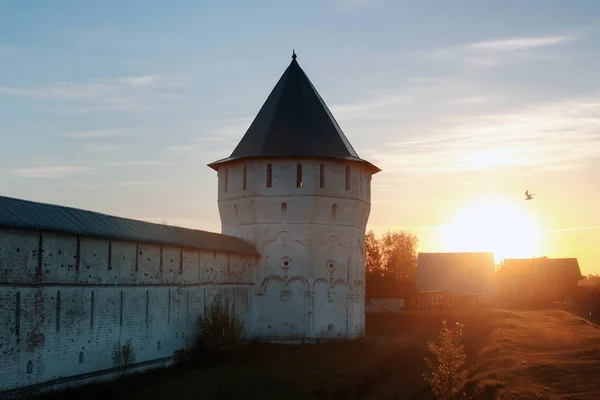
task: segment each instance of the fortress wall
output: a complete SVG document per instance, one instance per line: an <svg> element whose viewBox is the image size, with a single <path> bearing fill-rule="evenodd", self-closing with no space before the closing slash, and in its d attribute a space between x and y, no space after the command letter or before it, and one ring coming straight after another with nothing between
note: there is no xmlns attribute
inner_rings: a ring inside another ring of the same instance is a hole
<svg viewBox="0 0 600 400"><path fill-rule="evenodd" d="M40 384L58 384L62 381L110 374L113 367L112 356L113 344L131 339L139 367L171 362L174 351L194 346L197 316L215 296L229 299L235 306L236 313L244 320L246 330L251 331L251 316L254 257L151 244L82 237L48 232L0 229L0 392Z"/></svg>

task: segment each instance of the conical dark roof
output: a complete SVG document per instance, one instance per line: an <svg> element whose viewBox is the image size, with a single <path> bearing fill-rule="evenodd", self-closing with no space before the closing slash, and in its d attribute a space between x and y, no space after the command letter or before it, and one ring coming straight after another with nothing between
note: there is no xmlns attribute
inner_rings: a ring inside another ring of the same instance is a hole
<svg viewBox="0 0 600 400"><path fill-rule="evenodd" d="M246 158L288 158L309 157L343 159L365 163L377 173L378 168L360 158L344 134L327 106L298 63L294 52L292 61L275 86L242 139L229 157L209 164L210 168L217 169L219 164Z"/></svg>

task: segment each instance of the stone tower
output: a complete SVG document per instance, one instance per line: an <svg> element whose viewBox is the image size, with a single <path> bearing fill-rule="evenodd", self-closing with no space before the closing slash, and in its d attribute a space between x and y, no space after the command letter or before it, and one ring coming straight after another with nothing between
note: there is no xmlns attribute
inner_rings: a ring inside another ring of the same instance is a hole
<svg viewBox="0 0 600 400"><path fill-rule="evenodd" d="M364 335L365 255L365 230L370 211L371 177L380 170L372 164L360 158L347 139L328 108L298 63L295 55L240 142L229 157L209 164L218 172L218 204L223 234L236 236L255 244L261 255L256 267L256 291L252 300L253 316L252 335L267 340L298 341L330 338L351 339Z"/></svg>

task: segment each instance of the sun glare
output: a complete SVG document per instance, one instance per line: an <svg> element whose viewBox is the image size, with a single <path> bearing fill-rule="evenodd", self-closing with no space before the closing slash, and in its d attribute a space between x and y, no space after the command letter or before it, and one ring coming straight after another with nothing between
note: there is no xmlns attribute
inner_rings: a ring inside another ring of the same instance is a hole
<svg viewBox="0 0 600 400"><path fill-rule="evenodd" d="M445 252L469 252L492 251L496 261L508 258L526 258L538 255L539 247L540 232L524 210L512 203L499 201L486 201L471 205L458 212L455 217L442 231L442 243Z"/></svg>

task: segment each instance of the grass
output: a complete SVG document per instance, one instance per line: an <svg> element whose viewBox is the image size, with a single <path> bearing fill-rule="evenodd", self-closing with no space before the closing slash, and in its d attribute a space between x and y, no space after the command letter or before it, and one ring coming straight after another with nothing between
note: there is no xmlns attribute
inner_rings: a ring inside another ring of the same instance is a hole
<svg viewBox="0 0 600 400"><path fill-rule="evenodd" d="M163 398L198 399L433 399L432 395L422 376L426 369L423 359L427 354L427 342L435 339L443 319L464 324L464 342L469 372L466 392L475 399L594 399L600 396L600 381L596 378L600 373L600 330L594 325L563 311L513 312L501 310L482 310L469 312L415 312L369 315L367 322L367 338L364 343L354 343L284 346L261 344L248 346L217 365L189 364L124 378L110 384L104 383L44 396L45 399L154 399Z"/></svg>

